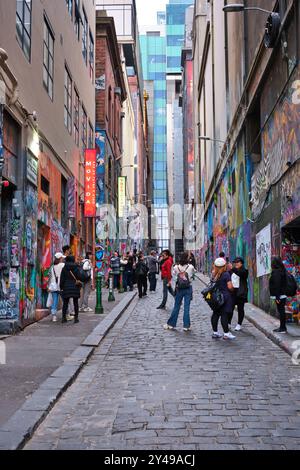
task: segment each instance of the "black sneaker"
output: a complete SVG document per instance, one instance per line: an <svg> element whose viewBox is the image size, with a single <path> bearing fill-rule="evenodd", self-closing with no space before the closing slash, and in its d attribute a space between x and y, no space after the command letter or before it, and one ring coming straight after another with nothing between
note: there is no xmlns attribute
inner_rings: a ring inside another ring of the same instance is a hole
<svg viewBox="0 0 300 470"><path fill-rule="evenodd" d="M74 321L74 325L75 324L79 323L79 319L75 317Z"/></svg>
<svg viewBox="0 0 300 470"><path fill-rule="evenodd" d="M67 318L65 317L62 318L62 323L67 323Z"/></svg>
<svg viewBox="0 0 300 470"><path fill-rule="evenodd" d="M162 305L161 304L158 308L157 306L157 309L166 310L166 307Z"/></svg>
<svg viewBox="0 0 300 470"><path fill-rule="evenodd" d="M277 328L278 329L274 329L273 332L280 333L285 334L283 333L287 333L287 329Z"/></svg>

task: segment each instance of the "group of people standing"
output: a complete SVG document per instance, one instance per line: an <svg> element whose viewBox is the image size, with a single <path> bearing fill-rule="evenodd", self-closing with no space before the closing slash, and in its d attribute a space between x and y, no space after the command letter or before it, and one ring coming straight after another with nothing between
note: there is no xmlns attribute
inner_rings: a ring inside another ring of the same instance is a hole
<svg viewBox="0 0 300 470"><path fill-rule="evenodd" d="M74 320L74 323L79 323L79 312L88 312L92 311L88 304L93 282L93 268L90 259L90 253L87 253L85 257L77 264L75 258L72 254L70 246L67 245L63 247L63 251L55 254L53 264L50 269L48 287L48 305L51 309L52 321L57 322L57 314L60 296L63 302L62 311L62 323L66 323L69 320ZM73 309L70 303L70 299L73 299Z"/></svg>
<svg viewBox="0 0 300 470"><path fill-rule="evenodd" d="M150 293L155 292L157 284L157 274L159 274L159 268L160 260L155 251L151 251L150 256L145 256L143 252L136 253L138 252L128 252L121 257L116 251L110 261L110 268L113 275L113 287L116 289L120 287L120 283L123 282L123 287L126 293L127 290L133 291L134 285L137 285L139 293L139 297L141 298L147 295L148 287L148 282L149 280ZM121 267L123 268L123 273L122 278L120 277Z"/></svg>

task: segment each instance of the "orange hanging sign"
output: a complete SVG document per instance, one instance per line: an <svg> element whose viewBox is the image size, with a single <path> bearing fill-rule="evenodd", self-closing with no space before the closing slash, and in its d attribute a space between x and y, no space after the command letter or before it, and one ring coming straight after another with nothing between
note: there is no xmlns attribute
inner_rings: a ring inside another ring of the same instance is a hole
<svg viewBox="0 0 300 470"><path fill-rule="evenodd" d="M85 199L85 204L84 217L96 217L96 156L97 152L96 149L87 149L85 152L85 196L84 201Z"/></svg>

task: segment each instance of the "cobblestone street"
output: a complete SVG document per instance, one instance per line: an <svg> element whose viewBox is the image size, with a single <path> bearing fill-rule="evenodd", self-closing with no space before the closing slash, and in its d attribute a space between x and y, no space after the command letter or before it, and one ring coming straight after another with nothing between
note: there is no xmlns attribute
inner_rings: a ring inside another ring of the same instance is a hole
<svg viewBox="0 0 300 470"><path fill-rule="evenodd" d="M161 327L169 317L172 300L168 300L168 311L156 310L161 294L161 285L158 293L133 303L96 350L89 363L82 371L75 382L59 401L28 443L25 449L166 449L170 450L237 449L300 449L300 367L292 364L291 358L247 321L234 342L211 340L210 311L200 297L199 292L202 286L197 281L191 315L193 330L188 333L183 332L181 312L177 331L166 331Z"/></svg>

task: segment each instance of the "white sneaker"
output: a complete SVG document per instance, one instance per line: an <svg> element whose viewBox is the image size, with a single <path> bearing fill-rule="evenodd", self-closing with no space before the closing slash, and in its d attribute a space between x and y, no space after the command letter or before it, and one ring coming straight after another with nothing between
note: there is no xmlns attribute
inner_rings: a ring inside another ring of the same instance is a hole
<svg viewBox="0 0 300 470"><path fill-rule="evenodd" d="M223 339L226 340L234 340L236 337L234 335L233 336L231 332L227 333L226 335L226 333L224 334Z"/></svg>
<svg viewBox="0 0 300 470"><path fill-rule="evenodd" d="M187 332L191 331L191 327L187 328L183 328L183 331Z"/></svg>
<svg viewBox="0 0 300 470"><path fill-rule="evenodd" d="M223 337L223 335L221 333L217 332L213 332L212 338L214 339L218 339Z"/></svg>
<svg viewBox="0 0 300 470"><path fill-rule="evenodd" d="M235 331L241 331L242 328L241 325L237 324L235 328Z"/></svg>
<svg viewBox="0 0 300 470"><path fill-rule="evenodd" d="M175 328L167 324L165 324L164 326L163 324L163 328L166 330L174 330Z"/></svg>
<svg viewBox="0 0 300 470"><path fill-rule="evenodd" d="M84 309L84 312L92 312L93 311L92 308L88 307Z"/></svg>
<svg viewBox="0 0 300 470"><path fill-rule="evenodd" d="M52 317L52 322L57 322L57 317L58 316L54 315Z"/></svg>
<svg viewBox="0 0 300 470"><path fill-rule="evenodd" d="M79 310L79 312L84 312L85 310L85 308L84 307L80 307Z"/></svg>
<svg viewBox="0 0 300 470"><path fill-rule="evenodd" d="M66 317L67 321L73 321L74 319L74 315L72 315L68 314Z"/></svg>

